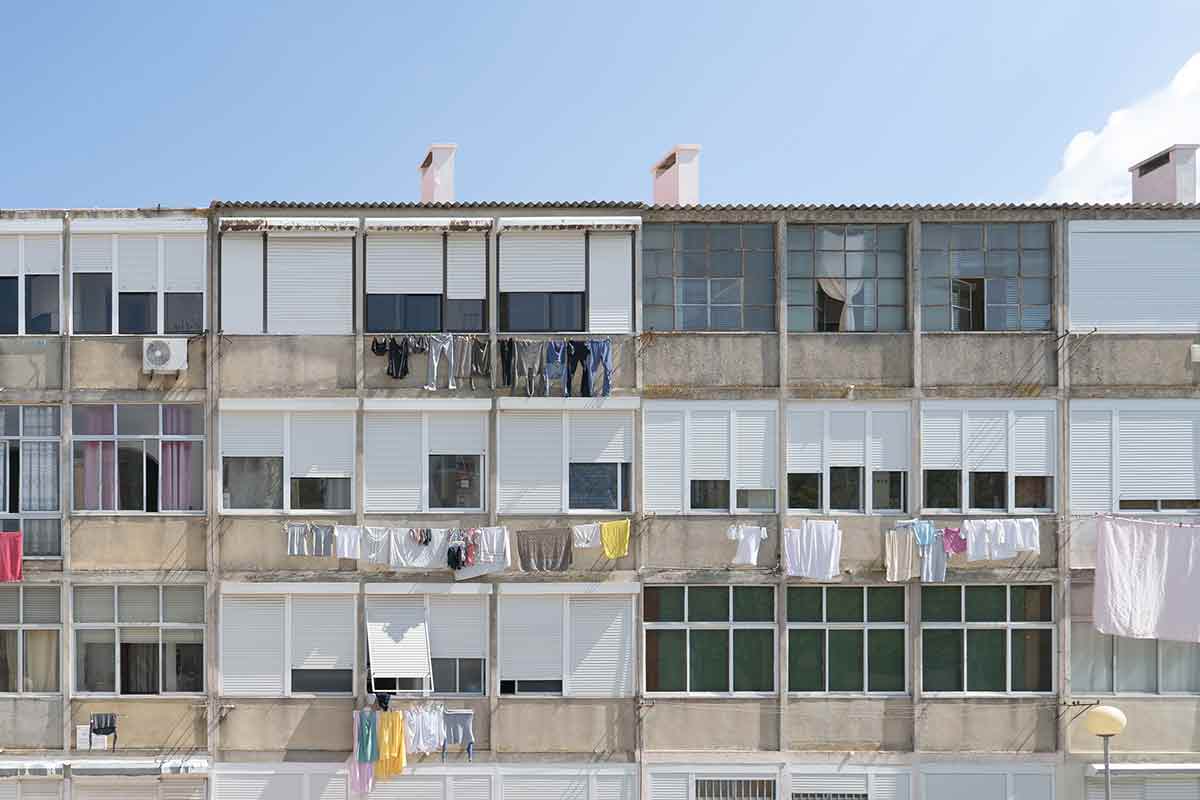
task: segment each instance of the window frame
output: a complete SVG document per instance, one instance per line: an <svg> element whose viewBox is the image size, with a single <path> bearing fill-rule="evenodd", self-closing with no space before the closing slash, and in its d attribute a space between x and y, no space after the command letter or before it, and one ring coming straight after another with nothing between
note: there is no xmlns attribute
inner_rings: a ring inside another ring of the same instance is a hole
<svg viewBox="0 0 1200 800"><path fill-rule="evenodd" d="M488 412L466 408L447 408L442 410L420 409L412 412L420 415L421 431L421 441L419 462L420 478L420 508L415 511L399 513L439 513L444 514L467 513L487 513L488 477ZM479 458L480 468L479 473L480 503L478 507L444 508L431 505L432 493L430 459L435 456L450 456L455 457L474 456ZM479 416L485 432L483 444L479 452L445 453L432 453L429 432L431 418L437 414L471 414ZM364 458L364 514L395 514L396 512L366 508L366 493L370 486L370 475ZM390 413L388 409L367 407L363 415ZM365 432L367 417L364 415L363 424ZM285 446L289 444L290 436L285 439Z"/></svg>
<svg viewBox="0 0 1200 800"><path fill-rule="evenodd" d="M70 588L70 639L68 665L72 698L120 698L138 700L162 697L171 698L193 698L206 696L208 691L207 665L209 658L207 591L203 583L144 584L126 583L75 583ZM120 632L122 628L153 629L158 630L159 692L151 694L126 694L121 692L121 643ZM201 631L202 656L205 666L201 674L202 690L194 692L169 692L164 690L165 664L162 657L163 633L169 630ZM76 669L77 643L75 633L82 630L112 631L114 648L114 691L110 692L78 689ZM165 588L197 587L206 596L202 605L205 621L198 623L165 623ZM159 619L158 623L138 622L120 622L119 589L124 588L144 588L155 587L159 600ZM79 588L111 588L113 596L113 622L75 622L75 590Z"/></svg>
<svg viewBox="0 0 1200 800"><path fill-rule="evenodd" d="M16 678L17 690L13 692L0 691L0 697L61 697L64 692L65 672L62 666L67 626L62 622L63 616L62 602L65 584L51 584L23 583L14 585L5 590L17 589L18 598L17 607L20 621L15 623L0 622L0 631L17 630L17 667ZM58 633L57 659L58 663L59 690L55 692L39 692L27 691L23 689L25 674L25 639L24 632L31 630L52 630ZM26 588L56 588L59 594L59 623L37 623L24 621L25 613L24 597Z"/></svg>
<svg viewBox="0 0 1200 800"><path fill-rule="evenodd" d="M99 407L109 406L112 416L114 433L105 435L89 434L76 434L73 429L70 440L71 452L71 466L69 484L71 515L103 516L205 516L207 512L208 479L207 458L207 433L193 434L164 434L164 406L192 406L200 409L200 416L205 432L209 425L203 403L140 402L136 403L116 403L77 403L72 406L72 412L76 406ZM192 442L200 445L202 469L201 510L163 510L162 495L164 480L162 469L162 445L166 442ZM114 450L113 472L114 509L75 509L75 443L99 443L112 442ZM144 444L148 440L155 440L159 443L158 454L159 471L157 511L119 509L120 480L119 449L121 441L135 441L140 443L142 448L142 499L145 504L146 488L146 461L148 454ZM158 434L118 434L118 406L156 406L158 421Z"/></svg>
<svg viewBox="0 0 1200 800"><path fill-rule="evenodd" d="M466 301L481 303L482 311L481 327L476 330L454 328L447 325L447 303L465 298L448 299L448 284L450 236L457 231L446 229L428 229L414 228L398 231L375 227L368 221L364 236L363 260L364 264L364 279L361 293L364 310L363 325L364 333L376 335L389 335L431 333L451 333L467 335L473 334L486 336L490 330L490 308L486 290L484 298ZM427 330L412 328L401 330L374 330L368 324L366 314L367 303L370 296L392 297L431 296L412 293L406 294L368 291L366 277L370 268L370 248L367 243L372 235L383 237L403 232L414 233L438 233L441 238L441 259L442 291L439 295L439 326L437 330ZM487 227L471 226L464 232L483 235L484 261L483 265L486 287L486 277L491 268L492 235L490 218L485 218L488 223Z"/></svg>
<svg viewBox="0 0 1200 800"><path fill-rule="evenodd" d="M0 239L12 238L16 240L17 250L17 270L15 274L0 276L17 278L17 332L3 336L28 336L43 337L64 335L64 304L63 294L64 268L63 270L64 253L62 227L52 229L48 228L42 232L28 231L10 233L0 229ZM28 310L26 298L28 278L53 276L57 283L57 301L58 323L56 330L46 333L28 333ZM25 250L27 238L42 239L53 239L57 241L58 255L58 272L44 272L30 271L27 267Z"/></svg>
<svg viewBox="0 0 1200 800"><path fill-rule="evenodd" d="M377 691L395 695L402 699L481 699L490 696L491 667L487 650L492 628L490 616L490 586L488 592L466 591L458 592L450 585L447 592L408 592L406 596L418 595L422 597L427 635L432 631L432 603L435 596L443 596L475 599L480 605L482 625L482 638L485 644L485 653L478 658L458 657L435 657L431 634L428 643L430 662L430 672L427 685L420 689L375 689L375 676L370 673L370 646L368 641L366 649L366 662L362 665L368 692ZM456 662L456 684L461 683L461 661L482 661L483 667L482 691L478 692L440 692L435 689L432 664L434 660L452 660ZM388 593L366 594L366 597L388 597ZM381 680L401 680L392 678L381 678ZM356 640L356 665L357 661L357 644Z"/></svg>
<svg viewBox="0 0 1200 800"><path fill-rule="evenodd" d="M57 561L62 559L62 533L65 507L63 497L61 467L63 452L62 428L63 422L63 406L50 404L21 404L3 407L7 409L16 407L18 418L18 434L11 436L0 433L0 457L4 457L3 472L10 481L8 449L15 443L19 453L20 473L17 477L18 485L18 508L14 511L7 510L9 496L7 485L3 486L3 495L0 499L0 521L17 521L20 530L24 530L23 519L53 519L59 521L59 553L55 555L33 555L23 552L22 560L52 560ZM54 489L57 500L57 510L23 512L20 507L24 500L21 489L27 466L21 444L27 442L53 442L56 446L55 456L57 479ZM58 412L58 433L52 436L25 435L25 408L55 408Z"/></svg>
<svg viewBox="0 0 1200 800"><path fill-rule="evenodd" d="M872 697L893 698L910 696L912 691L910 676L911 670L911 650L909 646L910 606L907 589L905 584L853 585L849 588L861 589L863 601L863 620L855 622L795 622L787 618L786 610L787 596L794 588L818 588L821 592L822 618L828 618L828 604L827 597L829 588L845 588L846 585L804 584L787 584L784 595L786 628L789 635L792 630L824 630L826 660L824 672L825 689L821 691L799 691L790 689L790 665L786 668L787 694L796 697ZM904 689L900 691L871 691L869 687L870 677L869 634L870 630L901 630L905 637L903 673ZM830 665L828 661L829 632L835 630L861 631L863 635L863 691L829 690ZM870 588L898 588L903 599L903 621L874 622L869 620L869 592Z"/></svg>
<svg viewBox="0 0 1200 800"><path fill-rule="evenodd" d="M780 684L779 645L779 628L777 622L779 611L779 595L776 584L647 584L642 587L642 598L648 588L680 588L684 589L683 621L646 621L644 598L641 607L641 653L647 653L647 632L654 630L685 630L684 662L683 669L687 688L683 691L649 691L648 684L649 659L643 656L641 674L641 693L649 697L674 698L766 698L778 696ZM772 635L772 675L773 685L770 690L735 691L735 659L734 632L738 630L770 630ZM727 678L729 690L721 692L692 691L690 687L691 679L691 659L690 634L692 630L704 631L723 630L727 632ZM688 616L691 588L727 588L728 620L712 622L704 621L690 622ZM734 621L734 590L738 588L768 588L772 590L773 612L771 621Z"/></svg>
<svg viewBox="0 0 1200 800"><path fill-rule="evenodd" d="M1061 613L1053 584L1039 583L1016 584L1006 583L959 583L955 584L925 584L921 586L954 587L959 589L960 603L960 617L959 622L919 620L919 643L922 661L921 690L922 697L943 698L980 697L1044 697L1056 695L1059 677L1058 652L1058 618ZM929 690L924 689L924 634L925 630L962 630L961 666L964 686L963 691ZM1022 630L1048 630L1050 634L1050 688L1045 691L1013 691L1013 632ZM1003 630L1005 634L1005 691L969 690L967 683L969 672L969 646L967 632L973 630ZM986 587L993 588L999 586L1005 588L1005 621L966 621L966 588L971 587ZM1046 622L1021 622L1012 620L1012 587L1037 587L1050 589L1051 607L1050 620Z"/></svg>

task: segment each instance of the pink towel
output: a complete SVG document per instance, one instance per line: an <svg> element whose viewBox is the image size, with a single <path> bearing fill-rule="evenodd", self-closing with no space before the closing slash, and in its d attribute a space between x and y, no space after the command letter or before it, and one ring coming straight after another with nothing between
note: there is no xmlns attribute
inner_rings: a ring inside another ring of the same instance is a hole
<svg viewBox="0 0 1200 800"><path fill-rule="evenodd" d="M23 575L23 563L22 559L23 543L22 532L0 532L0 582L21 582Z"/></svg>
<svg viewBox="0 0 1200 800"><path fill-rule="evenodd" d="M967 541L961 534L961 528L942 528L944 552L948 555L965 552L967 545Z"/></svg>

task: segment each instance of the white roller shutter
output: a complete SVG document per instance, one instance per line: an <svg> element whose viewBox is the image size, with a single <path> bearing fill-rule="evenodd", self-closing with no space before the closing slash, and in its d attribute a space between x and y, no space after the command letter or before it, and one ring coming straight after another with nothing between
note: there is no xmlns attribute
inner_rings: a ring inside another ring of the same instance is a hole
<svg viewBox="0 0 1200 800"><path fill-rule="evenodd" d="M292 598L292 641L291 668L307 670L350 670L354 669L356 613L354 596L319 596L297 595Z"/></svg>
<svg viewBox="0 0 1200 800"><path fill-rule="evenodd" d="M258 412L220 411L221 453L225 456L265 457L274 456L284 456L284 433L283 414L279 412Z"/></svg>
<svg viewBox="0 0 1200 800"><path fill-rule="evenodd" d="M600 333L628 333L632 327L632 233L592 232L588 238L590 248L588 266L588 325L590 331Z"/></svg>
<svg viewBox="0 0 1200 800"><path fill-rule="evenodd" d="M1046 774L1022 774L1018 773L1012 775L1012 800L1053 800L1053 776ZM1185 779L1188 783L1189 793L1177 796L1181 799L1200 797L1195 779Z"/></svg>
<svg viewBox="0 0 1200 800"><path fill-rule="evenodd" d="M24 240L24 271L28 274L60 274L62 270L62 239L58 236L35 236L25 235Z"/></svg>
<svg viewBox="0 0 1200 800"><path fill-rule="evenodd" d="M464 455L481 454L486 452L487 432L487 414L478 412L431 412L427 415L428 423L428 446L430 455Z"/></svg>
<svg viewBox="0 0 1200 800"><path fill-rule="evenodd" d="M72 272L111 272L113 268L113 237L106 234L102 235L72 234L70 242L70 256Z"/></svg>
<svg viewBox="0 0 1200 800"><path fill-rule="evenodd" d="M873 800L909 800L910 776L906 774L875 774L870 776L870 788L869 797Z"/></svg>
<svg viewBox="0 0 1200 800"><path fill-rule="evenodd" d="M408 596L368 596L366 600L367 631L372 677L377 678L428 678L431 674L430 649L424 595Z"/></svg>
<svg viewBox="0 0 1200 800"><path fill-rule="evenodd" d="M686 439L687 448L688 480L730 480L730 434L729 411L719 411L697 410L688 415Z"/></svg>
<svg viewBox="0 0 1200 800"><path fill-rule="evenodd" d="M966 468L972 471L1008 472L1008 413L1004 411L969 411L967 418Z"/></svg>
<svg viewBox="0 0 1200 800"><path fill-rule="evenodd" d="M207 793L206 781L202 779L164 777L160 785L160 800L205 800Z"/></svg>
<svg viewBox="0 0 1200 800"><path fill-rule="evenodd" d="M269 696L282 695L284 691L285 645L285 597L225 596L222 603L221 628L221 671L222 693L228 695Z"/></svg>
<svg viewBox="0 0 1200 800"><path fill-rule="evenodd" d="M505 231L500 237L499 291L504 292L585 292L585 263L584 232L576 230L553 230L549 231Z"/></svg>
<svg viewBox="0 0 1200 800"><path fill-rule="evenodd" d="M115 622L115 601L112 586L95 586L77 585L74 589L73 618L77 622Z"/></svg>
<svg viewBox="0 0 1200 800"><path fill-rule="evenodd" d="M857 774L792 774L791 779L792 792L842 794L867 794L867 777L865 773Z"/></svg>
<svg viewBox="0 0 1200 800"><path fill-rule="evenodd" d="M789 473L820 473L822 469L822 455L824 436L824 413L818 412L788 411L787 469Z"/></svg>
<svg viewBox="0 0 1200 800"><path fill-rule="evenodd" d="M1013 443L1013 470L1016 475L1035 475L1048 476L1054 474L1055 461L1054 456L1057 433L1054 426L1055 414L1049 411L1015 411L1014 416Z"/></svg>
<svg viewBox="0 0 1200 800"><path fill-rule="evenodd" d="M1072 411L1070 417L1070 458L1069 507L1073 513L1113 511L1113 472L1112 411Z"/></svg>
<svg viewBox="0 0 1200 800"><path fill-rule="evenodd" d="M519 413L501 413L499 419L498 504L500 513L557 513L562 511L562 418L560 413Z"/></svg>
<svg viewBox="0 0 1200 800"><path fill-rule="evenodd" d="M623 697L632 695L633 633L631 602L630 597L570 597L570 657L565 689L566 694L583 697Z"/></svg>
<svg viewBox="0 0 1200 800"><path fill-rule="evenodd" d="M923 776L925 792L924 797L928 800L963 800L968 797L972 800L1007 800L1006 783L1006 776L1002 773L972 774L927 773Z"/></svg>
<svg viewBox="0 0 1200 800"><path fill-rule="evenodd" d="M154 292L158 287L158 239L154 236L147 237L135 236L118 236L118 291L139 292Z"/></svg>
<svg viewBox="0 0 1200 800"><path fill-rule="evenodd" d="M487 775L450 775L451 784L454 800L492 800L491 778Z"/></svg>
<svg viewBox="0 0 1200 800"><path fill-rule="evenodd" d="M1138 411L1120 410L1119 415L1119 483L1120 499L1153 499L1186 500L1200 496L1197 465L1198 435L1200 431L1200 412L1168 411Z"/></svg>
<svg viewBox="0 0 1200 800"><path fill-rule="evenodd" d="M889 471L906 471L910 465L909 453L910 441L908 422L908 413L904 411L875 411L870 413L871 431L868 443L869 453L869 466L876 470Z"/></svg>
<svg viewBox="0 0 1200 800"><path fill-rule="evenodd" d="M690 792L690 775L686 773L665 773L651 772L649 782L650 800L689 800Z"/></svg>
<svg viewBox="0 0 1200 800"><path fill-rule="evenodd" d="M221 239L220 275L221 331L232 334L262 334L264 321L263 306L264 289L263 276L263 237L259 235L238 235L222 234Z"/></svg>
<svg viewBox="0 0 1200 800"><path fill-rule="evenodd" d="M312 774L308 776L309 786L308 800L348 800L348 784L346 775L338 774Z"/></svg>
<svg viewBox="0 0 1200 800"><path fill-rule="evenodd" d="M754 489L775 488L777 481L777 464L778 442L776 427L776 413L772 410L739 410L735 412L735 489Z"/></svg>
<svg viewBox="0 0 1200 800"><path fill-rule="evenodd" d="M118 615L117 622L130 623L159 623L161 611L160 606L159 586L118 586L118 599L117 603Z"/></svg>
<svg viewBox="0 0 1200 800"><path fill-rule="evenodd" d="M72 800L159 800L158 783L155 779L144 779L139 777L135 779L127 778L120 779L120 783L100 783L94 784L76 779L72 783Z"/></svg>
<svg viewBox="0 0 1200 800"><path fill-rule="evenodd" d="M355 459L355 416L353 412L298 412L291 415L291 438L290 469L292 477L319 476L327 477L350 476L354 475Z"/></svg>
<svg viewBox="0 0 1200 800"><path fill-rule="evenodd" d="M570 461L576 463L621 463L632 462L633 438L633 417L631 412L573 412L569 414L570 448Z"/></svg>
<svg viewBox="0 0 1200 800"><path fill-rule="evenodd" d="M500 596L499 601L499 619L498 640L501 680L561 680L563 661L563 598L556 596Z"/></svg>
<svg viewBox="0 0 1200 800"><path fill-rule="evenodd" d="M487 658L487 626L488 606L486 596L472 595L430 595L429 601L430 635L432 658Z"/></svg>
<svg viewBox="0 0 1200 800"><path fill-rule="evenodd" d="M486 290L487 238L485 234L468 232L466 233L449 233L447 245L446 298L452 300L486 300Z"/></svg>
<svg viewBox="0 0 1200 800"><path fill-rule="evenodd" d="M1112 800L1146 800L1143 791L1143 778L1130 778L1114 777L1111 784L1112 794ZM1105 800L1105 782L1103 777L1087 777L1087 800Z"/></svg>
<svg viewBox="0 0 1200 800"><path fill-rule="evenodd" d="M0 276L15 276L19 274L21 263L21 241L19 236L12 235L8 236L0 236Z"/></svg>
<svg viewBox="0 0 1200 800"><path fill-rule="evenodd" d="M412 233L386 234L371 233L366 238L366 291L370 294L402 294L439 295L443 293L443 235L439 232L416 232Z"/></svg>
<svg viewBox="0 0 1200 800"><path fill-rule="evenodd" d="M643 500L646 510L651 513L677 514L682 512L684 487L683 468L683 413L676 411L647 411L643 415Z"/></svg>
<svg viewBox="0 0 1200 800"><path fill-rule="evenodd" d="M421 456L421 415L417 413L367 412L364 417L365 502L367 512L390 512L419 511L421 504L423 460Z"/></svg>
<svg viewBox="0 0 1200 800"><path fill-rule="evenodd" d="M926 470L957 470L962 468L962 413L958 410L926 410L922 412L921 435L922 468Z"/></svg>
<svg viewBox="0 0 1200 800"><path fill-rule="evenodd" d="M866 466L866 411L830 411L829 416L829 450L828 459L830 466Z"/></svg>
<svg viewBox="0 0 1200 800"><path fill-rule="evenodd" d="M353 330L353 278L352 257L353 237L290 237L268 236L267 298L268 302L267 331L273 334L351 334Z"/></svg>
<svg viewBox="0 0 1200 800"><path fill-rule="evenodd" d="M634 775L627 773L599 773L594 776L594 790L592 800L634 800L636 796L636 788Z"/></svg>
<svg viewBox="0 0 1200 800"><path fill-rule="evenodd" d="M26 585L23 592L23 622L27 624L34 623L58 623L61 618L60 592L59 587L36 588ZM13 617L4 617L15 621Z"/></svg>
<svg viewBox="0 0 1200 800"><path fill-rule="evenodd" d="M406 775L401 779L383 781L379 782L366 797L370 800L443 800L445 793L445 778L441 776L421 777Z"/></svg>
<svg viewBox="0 0 1200 800"><path fill-rule="evenodd" d="M205 264L206 239L202 236L163 236L164 278L164 290L176 292L203 292L207 282Z"/></svg>
<svg viewBox="0 0 1200 800"><path fill-rule="evenodd" d="M305 775L298 773L245 774L218 773L212 777L213 800L296 800L303 797Z"/></svg>
<svg viewBox="0 0 1200 800"><path fill-rule="evenodd" d="M63 784L61 780L22 780L18 782L21 800L59 800L62 796Z"/></svg>
<svg viewBox="0 0 1200 800"><path fill-rule="evenodd" d="M581 770L571 775L537 774L503 775L503 800L588 800L588 772Z"/></svg>

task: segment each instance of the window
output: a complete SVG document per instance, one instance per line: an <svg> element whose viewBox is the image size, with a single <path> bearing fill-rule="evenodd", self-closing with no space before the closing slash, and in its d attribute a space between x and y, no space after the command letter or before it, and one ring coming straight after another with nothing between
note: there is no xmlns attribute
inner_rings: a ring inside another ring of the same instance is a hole
<svg viewBox="0 0 1200 800"><path fill-rule="evenodd" d="M775 331L775 228L769 224L658 224L645 226L643 233L643 279L644 327L648 330L736 331Z"/></svg>
<svg viewBox="0 0 1200 800"><path fill-rule="evenodd" d="M201 512L204 507L204 409L199 404L79 404L72 406L73 484L74 507L75 511L160 512Z"/></svg>
<svg viewBox="0 0 1200 800"><path fill-rule="evenodd" d="M180 693L199 693L204 691L205 588L201 585L156 586L152 585L77 585L74 589L75 693L114 693L124 695L150 695Z"/></svg>
<svg viewBox="0 0 1200 800"><path fill-rule="evenodd" d="M907 304L905 287L906 243L905 225L788 225L788 279L788 330L792 332L901 331L906 329L905 312Z"/></svg>
<svg viewBox="0 0 1200 800"><path fill-rule="evenodd" d="M646 510L657 513L765 513L775 511L778 458L777 413L774 405L752 401L724 403L678 402L648 402L643 418L644 464L644 486Z"/></svg>
<svg viewBox="0 0 1200 800"><path fill-rule="evenodd" d="M924 331L976 331L983 330L1014 331L1037 331L1050 329L1052 300L1050 223L924 224L921 229L922 313Z"/></svg>
<svg viewBox="0 0 1200 800"><path fill-rule="evenodd" d="M4 487L0 500L0 529L7 531L22 531L25 557L61 557L59 480L60 408L52 406L15 406L0 406L0 486Z"/></svg>
<svg viewBox="0 0 1200 800"><path fill-rule="evenodd" d="M227 593L222 598L221 641L221 668L222 694L234 696L351 695L354 690L357 624L356 599L352 593L327 594L306 592L302 594L249 594ZM291 586L277 585L269 588L286 592Z"/></svg>
<svg viewBox="0 0 1200 800"><path fill-rule="evenodd" d="M500 513L567 513L584 511L597 513L631 511L631 475L633 440L633 414L629 411L601 411L538 412L502 411L499 417L498 501Z"/></svg>
<svg viewBox="0 0 1200 800"><path fill-rule="evenodd" d="M647 692L674 692L727 694L775 692L775 587L743 586L648 586L644 588L645 684Z"/></svg>
<svg viewBox="0 0 1200 800"><path fill-rule="evenodd" d="M481 332L486 330L485 293L488 237L482 232L450 232L439 230L416 230L405 232L379 232L371 230L378 221L369 221L366 242L366 330L370 333L406 332Z"/></svg>
<svg viewBox="0 0 1200 800"><path fill-rule="evenodd" d="M788 509L824 513L904 513L907 507L910 438L908 410L899 405L870 405L853 403L831 405L795 404L788 411L787 453L788 465Z"/></svg>
<svg viewBox="0 0 1200 800"><path fill-rule="evenodd" d="M1055 630L1052 587L1039 585L927 586L922 587L922 627L923 691L928 692L1004 693L1049 693L1054 691Z"/></svg>
<svg viewBox="0 0 1200 800"><path fill-rule="evenodd" d="M368 644L372 690L447 695L483 695L486 691L488 608L487 599L470 588L471 593L392 595L373 595L367 599Z"/></svg>
<svg viewBox="0 0 1200 800"><path fill-rule="evenodd" d="M364 420L366 512L416 512L446 510L482 511L484 507L483 477L485 473L487 442L487 414L480 411L367 411Z"/></svg>
<svg viewBox="0 0 1200 800"><path fill-rule="evenodd" d="M903 693L907 691L907 661L905 596L903 587L793 586L786 589L789 645L788 688L791 692Z"/></svg>
<svg viewBox="0 0 1200 800"><path fill-rule="evenodd" d="M500 303L500 327L503 332L571 332L584 330L583 309L584 293L552 292L502 293Z"/></svg>
<svg viewBox="0 0 1200 800"><path fill-rule="evenodd" d="M60 319L61 299L59 282L62 269L62 245L61 232L50 235L40 234L22 234L0 235L0 334L24 334L33 335L56 334L60 332ZM61 231L61 223L54 221L57 230Z"/></svg>
<svg viewBox="0 0 1200 800"><path fill-rule="evenodd" d="M1055 507L1054 480L1057 433L1056 412L1052 401L1012 401L1004 407L996 407L985 402L967 403L934 402L924 403L922 416L923 506L926 510L948 512L1048 512Z"/></svg>
<svg viewBox="0 0 1200 800"><path fill-rule="evenodd" d="M355 449L355 416L353 411L252 411L222 410L221 415L222 476L223 482L222 502L224 510L243 511L348 511L353 510Z"/></svg>
<svg viewBox="0 0 1200 800"><path fill-rule="evenodd" d="M776 800L776 782L772 779L730 779L726 778L712 779L699 779L695 780L695 800Z"/></svg>
<svg viewBox="0 0 1200 800"><path fill-rule="evenodd" d="M59 675L61 627L60 588L56 586L23 586L0 587L0 693L60 693Z"/></svg>

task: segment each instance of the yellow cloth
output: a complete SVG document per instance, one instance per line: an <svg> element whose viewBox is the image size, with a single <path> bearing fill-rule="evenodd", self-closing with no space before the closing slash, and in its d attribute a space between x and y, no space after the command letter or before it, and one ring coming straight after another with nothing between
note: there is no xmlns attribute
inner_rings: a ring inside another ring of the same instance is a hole
<svg viewBox="0 0 1200 800"><path fill-rule="evenodd" d="M609 559L616 559L628 555L630 536L630 523L628 519L614 522L603 522L600 527L600 535L605 557Z"/></svg>
<svg viewBox="0 0 1200 800"><path fill-rule="evenodd" d="M401 773L406 766L406 749L404 731L404 714L399 711L388 711L379 713L379 759L375 765L374 775L377 780L392 777Z"/></svg>

